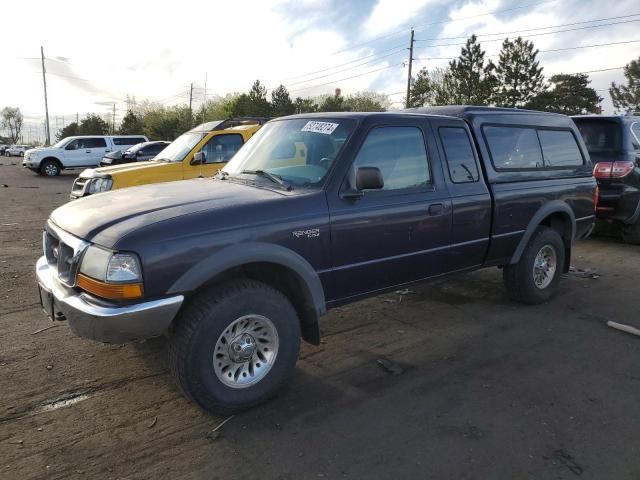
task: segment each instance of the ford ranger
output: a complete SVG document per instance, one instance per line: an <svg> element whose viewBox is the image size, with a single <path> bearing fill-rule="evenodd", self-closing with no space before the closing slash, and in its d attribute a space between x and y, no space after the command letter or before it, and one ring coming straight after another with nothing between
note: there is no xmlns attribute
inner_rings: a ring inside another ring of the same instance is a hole
<svg viewBox="0 0 640 480"><path fill-rule="evenodd" d="M295 366L301 338L315 345L320 342L319 318L334 307L418 282L488 267L502 267L506 290L513 300L532 305L547 301L557 294L562 272L568 271L573 241L588 234L594 221L595 182L589 157L575 124L564 115L478 107L450 107L389 113L329 113L298 115L269 121L215 177L139 187L98 194L62 206L52 213L44 229L44 255L36 264L42 307L53 320L66 320L75 334L103 342L122 342L168 334L170 366L178 385L187 397L209 411L226 414L253 406L273 396Z"/></svg>

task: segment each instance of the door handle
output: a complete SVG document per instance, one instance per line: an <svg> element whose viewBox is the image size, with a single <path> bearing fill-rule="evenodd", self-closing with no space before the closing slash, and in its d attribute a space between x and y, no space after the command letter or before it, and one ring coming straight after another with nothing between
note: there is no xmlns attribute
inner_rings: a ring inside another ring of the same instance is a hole
<svg viewBox="0 0 640 480"><path fill-rule="evenodd" d="M85 153L91 153L91 150L85 150Z"/></svg>
<svg viewBox="0 0 640 480"><path fill-rule="evenodd" d="M444 205L440 203L436 203L438 204L433 204L428 207L428 213L431 215L439 215L443 213L446 209Z"/></svg>

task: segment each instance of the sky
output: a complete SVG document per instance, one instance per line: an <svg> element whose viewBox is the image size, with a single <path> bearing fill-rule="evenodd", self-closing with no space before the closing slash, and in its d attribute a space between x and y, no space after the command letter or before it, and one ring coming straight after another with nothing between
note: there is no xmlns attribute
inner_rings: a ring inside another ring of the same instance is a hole
<svg viewBox="0 0 640 480"><path fill-rule="evenodd" d="M589 74L593 86L604 99L602 105L606 113L613 113L607 89L612 81L624 81L621 67L640 55L640 4L635 0L553 0L549 1L513 0L275 0L151 2L113 0L108 3L66 0L50 1L21 0L3 5L3 27L4 42L0 48L0 106L19 106L25 117L25 136L42 136L44 108L40 46L45 50L51 133L89 112L107 115L116 104L116 123L126 112L127 96L169 105L188 103L190 83L194 85L193 106L212 96L246 91L257 78L269 89L284 83L293 97L326 94L339 87L345 95L366 89L388 94L394 108L400 108L406 91L409 29L415 27L414 75L422 68L444 67L472 32L478 35L488 57L496 60L503 38L521 35L535 43L546 78L554 74L606 70Z"/></svg>

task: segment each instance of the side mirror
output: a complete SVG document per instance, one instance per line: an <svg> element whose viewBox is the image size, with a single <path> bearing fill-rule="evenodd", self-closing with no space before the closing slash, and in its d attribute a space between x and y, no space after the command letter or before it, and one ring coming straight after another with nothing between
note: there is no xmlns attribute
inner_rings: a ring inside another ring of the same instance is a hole
<svg viewBox="0 0 640 480"><path fill-rule="evenodd" d="M351 171L351 179L349 183L352 185L355 183L355 187L352 186L341 194L341 198L355 200L364 197L364 190L378 190L384 188L384 182L382 174L379 168L375 167L358 167Z"/></svg>
<svg viewBox="0 0 640 480"><path fill-rule="evenodd" d="M358 167L356 170L356 186L357 190L378 190L384 188L384 182L382 174L379 168L375 167Z"/></svg>
<svg viewBox="0 0 640 480"><path fill-rule="evenodd" d="M71 143L65 147L65 150L76 150L76 145L73 143Z"/></svg>
<svg viewBox="0 0 640 480"><path fill-rule="evenodd" d="M194 165L201 164L205 163L206 159L206 156L204 152L201 151L194 153L194 157L192 162L190 162Z"/></svg>

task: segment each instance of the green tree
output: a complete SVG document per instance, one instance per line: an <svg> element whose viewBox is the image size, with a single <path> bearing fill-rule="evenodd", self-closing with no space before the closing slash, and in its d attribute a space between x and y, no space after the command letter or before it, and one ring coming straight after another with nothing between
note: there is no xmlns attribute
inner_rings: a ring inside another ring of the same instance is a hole
<svg viewBox="0 0 640 480"><path fill-rule="evenodd" d="M118 133L125 135L142 134L144 130L144 123L142 118L135 114L132 110L128 110L120 125Z"/></svg>
<svg viewBox="0 0 640 480"><path fill-rule="evenodd" d="M195 116L194 123L200 123L209 121L220 120L233 116L233 107L235 100L240 95L234 92L223 97L219 96L216 96L209 100L203 105L201 105Z"/></svg>
<svg viewBox="0 0 640 480"><path fill-rule="evenodd" d="M296 112L296 108L291 99L288 90L282 85L281 85L271 92L271 102L270 113L275 117L290 115Z"/></svg>
<svg viewBox="0 0 640 480"><path fill-rule="evenodd" d="M540 93L531 99L525 106L526 108L569 115L574 115L590 113L598 113L599 109L599 103L603 100L593 88L589 87L590 81L588 75L584 74L557 74L550 77L550 88Z"/></svg>
<svg viewBox="0 0 640 480"><path fill-rule="evenodd" d="M377 112L386 111L389 105L388 96L380 93L367 91L362 91L347 96L344 103L348 111L359 112Z"/></svg>
<svg viewBox="0 0 640 480"><path fill-rule="evenodd" d="M10 142L14 144L20 140L23 123L23 116L19 108L5 107L0 113L0 126L8 131Z"/></svg>
<svg viewBox="0 0 640 480"><path fill-rule="evenodd" d="M59 141L66 137L80 135L79 125L75 122L72 122L57 132L56 136L56 140Z"/></svg>
<svg viewBox="0 0 640 480"><path fill-rule="evenodd" d="M482 49L475 35L472 35L461 50L460 57L449 62L449 71L446 80L454 104L487 105L491 102L496 83L494 72L495 67L491 61L485 63L485 53Z"/></svg>
<svg viewBox="0 0 640 480"><path fill-rule="evenodd" d="M80 123L78 130L78 135L107 135L110 130L110 125L102 118L96 114L88 114Z"/></svg>
<svg viewBox="0 0 640 480"><path fill-rule="evenodd" d="M616 82L612 82L609 92L614 106L618 112L627 113L633 113L640 112L640 58L632 61L624 67L624 75L626 79L626 84L616 84Z"/></svg>
<svg viewBox="0 0 640 480"><path fill-rule="evenodd" d="M349 111L349 108L345 101L345 98L341 94L340 89L336 89L334 96L328 95L323 98L321 102L319 102L318 111L321 112L338 112Z"/></svg>
<svg viewBox="0 0 640 480"><path fill-rule="evenodd" d="M544 90L544 75L537 59L538 49L534 50L534 44L519 37L512 42L508 38L504 40L495 72L498 87L495 93L495 101L496 105L514 108L522 106Z"/></svg>
<svg viewBox="0 0 640 480"><path fill-rule="evenodd" d="M266 88L261 84L259 80L256 80L252 86L249 92L248 97L251 104L251 111L250 115L255 116L269 116L269 103L267 99L267 95Z"/></svg>
<svg viewBox="0 0 640 480"><path fill-rule="evenodd" d="M297 97L294 102L295 112L299 114L302 113L310 113L317 112L319 107L317 103L314 99L310 98L305 98Z"/></svg>
<svg viewBox="0 0 640 480"><path fill-rule="evenodd" d="M191 128L191 119L188 106L184 105L179 106L165 107L161 106L157 108L148 110L144 117L144 134L152 140L173 140Z"/></svg>
<svg viewBox="0 0 640 480"><path fill-rule="evenodd" d="M413 107L441 105L450 105L456 103L456 96L451 84L452 79L450 69L437 67L430 71L425 68L421 69L416 78L411 89L411 99L409 105Z"/></svg>

